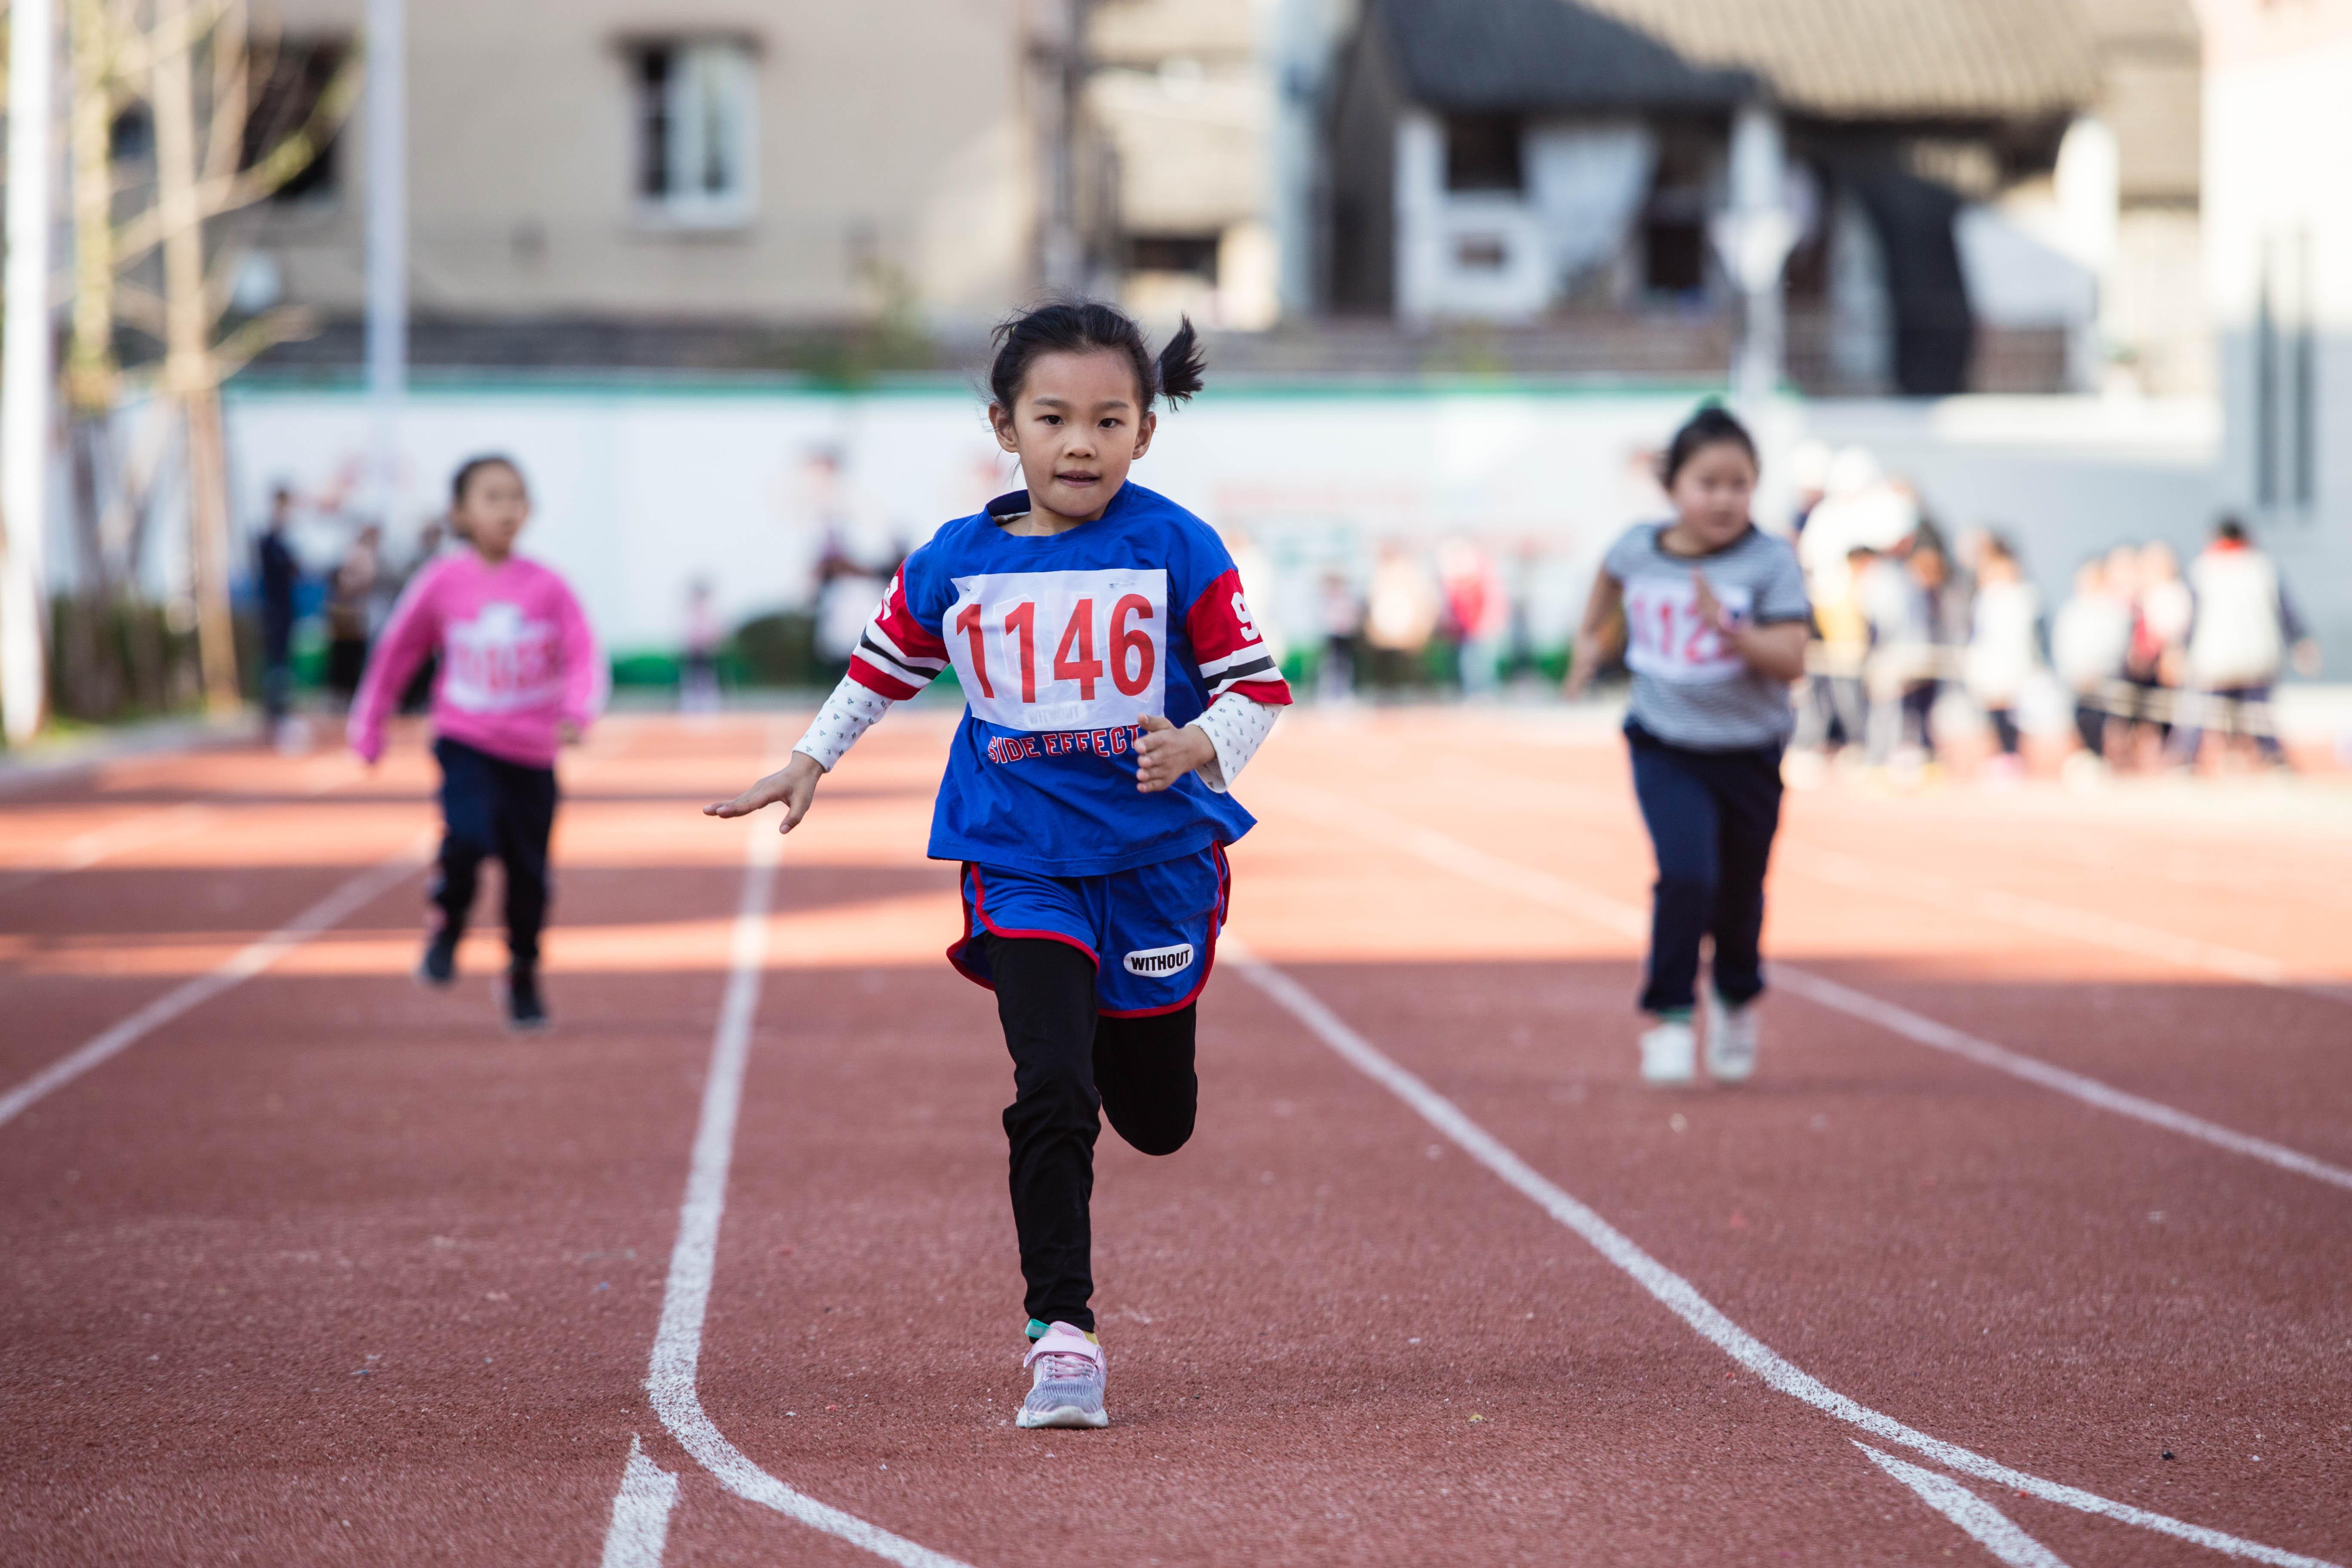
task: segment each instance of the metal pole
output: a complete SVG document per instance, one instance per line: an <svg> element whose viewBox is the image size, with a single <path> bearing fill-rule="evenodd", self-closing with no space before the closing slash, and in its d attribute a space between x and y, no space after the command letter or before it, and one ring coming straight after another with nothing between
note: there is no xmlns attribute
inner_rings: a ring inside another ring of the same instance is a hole
<svg viewBox="0 0 2352 1568"><path fill-rule="evenodd" d="M45 714L44 567L53 374L47 295L50 244L52 95L55 41L54 0L12 0L8 78L5 289L5 334L0 336L0 526L5 526L5 546L0 548L0 700L8 742L20 745L36 734Z"/></svg>
<svg viewBox="0 0 2352 1568"><path fill-rule="evenodd" d="M401 415L406 389L408 338L404 0L368 0L365 133L367 142L365 345L372 430L371 473L365 489L380 512L388 513L397 495Z"/></svg>

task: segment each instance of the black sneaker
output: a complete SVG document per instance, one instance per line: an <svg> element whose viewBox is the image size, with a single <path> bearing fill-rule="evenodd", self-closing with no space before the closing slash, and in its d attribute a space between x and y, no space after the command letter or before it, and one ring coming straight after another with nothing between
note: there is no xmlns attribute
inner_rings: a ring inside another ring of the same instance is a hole
<svg viewBox="0 0 2352 1568"><path fill-rule="evenodd" d="M540 1031L549 1027L551 1021L539 990L535 970L527 968L509 969L505 984L505 1001L509 1028L520 1032Z"/></svg>
<svg viewBox="0 0 2352 1568"><path fill-rule="evenodd" d="M456 973L455 962L457 940L453 934L444 932L432 937L420 960L415 973L420 984L437 989L446 988L453 983Z"/></svg>

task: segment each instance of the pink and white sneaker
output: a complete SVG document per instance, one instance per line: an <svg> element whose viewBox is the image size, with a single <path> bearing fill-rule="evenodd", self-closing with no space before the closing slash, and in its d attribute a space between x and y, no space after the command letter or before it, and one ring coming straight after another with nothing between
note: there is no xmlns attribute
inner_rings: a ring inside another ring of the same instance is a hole
<svg viewBox="0 0 2352 1568"><path fill-rule="evenodd" d="M1022 1428L1059 1427L1101 1428L1109 1425L1105 1405L1106 1360L1097 1338L1065 1321L1055 1321L1027 1352L1024 1365L1033 1373L1033 1385L1017 1414L1015 1426Z"/></svg>

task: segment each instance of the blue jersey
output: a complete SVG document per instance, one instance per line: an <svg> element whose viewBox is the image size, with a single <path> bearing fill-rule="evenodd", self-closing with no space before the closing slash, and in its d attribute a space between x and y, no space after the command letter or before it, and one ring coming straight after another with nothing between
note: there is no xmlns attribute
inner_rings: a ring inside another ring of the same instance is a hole
<svg viewBox="0 0 2352 1568"><path fill-rule="evenodd" d="M1003 522L1029 510L1025 491L998 498L979 513L950 522L903 563L851 662L851 677L884 697L903 700L951 665L968 701L938 794L929 856L1060 877L1101 876L1191 855L1239 838L1255 822L1247 811L1192 773L1164 792L1139 792L1133 747L1150 714L1181 727L1230 690L1267 704L1287 704L1290 695L1251 617L1230 555L1207 524L1160 495L1129 482L1097 520L1055 536L1013 535Z"/></svg>

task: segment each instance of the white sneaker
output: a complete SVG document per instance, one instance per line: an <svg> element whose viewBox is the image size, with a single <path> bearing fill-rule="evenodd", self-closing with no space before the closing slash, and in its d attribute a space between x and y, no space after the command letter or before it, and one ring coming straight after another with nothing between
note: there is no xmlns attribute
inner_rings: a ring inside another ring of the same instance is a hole
<svg viewBox="0 0 2352 1568"><path fill-rule="evenodd" d="M1016 1426L1023 1428L1056 1427L1103 1427L1109 1425L1104 1400L1107 1369L1104 1353L1097 1338L1066 1322L1055 1321L1027 1352L1024 1365L1033 1372L1033 1386L1016 1415Z"/></svg>
<svg viewBox="0 0 2352 1568"><path fill-rule="evenodd" d="M1693 1080L1696 1072L1696 1039L1692 1025L1686 1020L1662 1019L1643 1034L1640 1040L1642 1078L1653 1085L1685 1084Z"/></svg>
<svg viewBox="0 0 2352 1568"><path fill-rule="evenodd" d="M1759 1028L1758 1011L1753 1002L1734 1007L1710 988L1707 999L1706 1039L1706 1064L1710 1075L1717 1083L1740 1083L1752 1075L1759 1045Z"/></svg>

